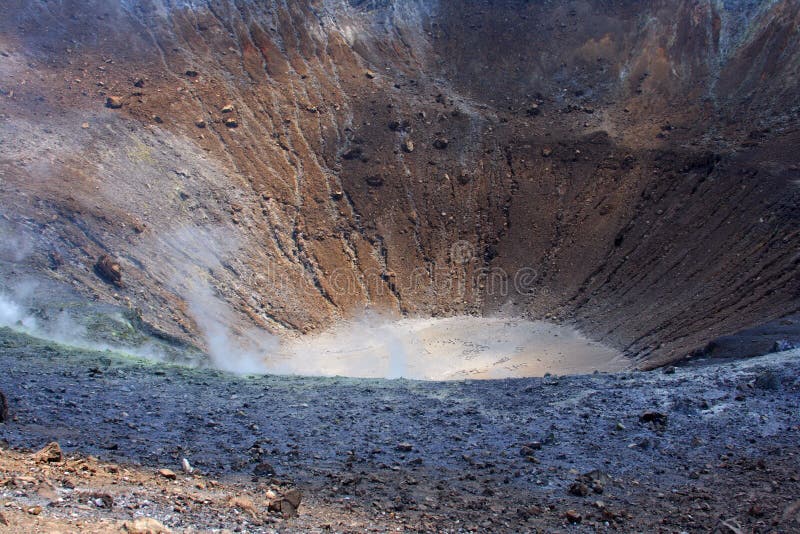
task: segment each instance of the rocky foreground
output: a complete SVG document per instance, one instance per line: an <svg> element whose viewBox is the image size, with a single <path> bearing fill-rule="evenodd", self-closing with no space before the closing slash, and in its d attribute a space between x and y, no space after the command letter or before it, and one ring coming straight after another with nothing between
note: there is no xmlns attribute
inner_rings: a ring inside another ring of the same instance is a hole
<svg viewBox="0 0 800 534"><path fill-rule="evenodd" d="M113 353L76 350L0 329L0 388L7 398L8 416L0 428L0 530L13 532L214 531L269 532L458 531L503 532L537 531L790 532L800 530L800 352L785 352L733 363L704 362L666 371L491 381L429 382L279 377L238 377L214 371L157 364Z"/></svg>

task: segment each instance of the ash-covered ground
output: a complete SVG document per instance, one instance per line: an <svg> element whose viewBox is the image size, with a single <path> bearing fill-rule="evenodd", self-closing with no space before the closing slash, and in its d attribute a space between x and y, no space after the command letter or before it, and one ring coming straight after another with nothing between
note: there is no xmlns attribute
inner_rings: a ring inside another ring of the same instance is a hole
<svg viewBox="0 0 800 534"><path fill-rule="evenodd" d="M47 500L40 515L70 522L152 517L176 531L239 530L245 532L373 531L514 532L542 530L574 531L789 532L800 530L800 351L789 351L743 361L703 362L664 371L480 381L430 382L395 380L259 376L247 377L132 359L116 353L78 350L0 329L0 388L7 396L10 414L0 433L11 449L34 450L56 440L66 452L151 471L165 467L179 473L184 457L198 470L190 476L220 480L230 491L264 496L269 484L288 484L303 491L303 503L296 518L280 518L265 511L230 518L204 506L174 507L167 501L173 493L132 489L121 482L109 490L115 501L128 504L109 508L79 505L61 477L48 481L60 499ZM44 500L40 493L15 486L9 473L1 473L0 500L23 506ZM176 486L190 475L180 474Z"/></svg>

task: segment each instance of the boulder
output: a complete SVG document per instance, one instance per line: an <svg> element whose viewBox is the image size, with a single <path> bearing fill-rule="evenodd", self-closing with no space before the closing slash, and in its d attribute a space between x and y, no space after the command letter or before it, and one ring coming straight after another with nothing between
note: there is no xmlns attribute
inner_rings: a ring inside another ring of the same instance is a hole
<svg viewBox="0 0 800 534"><path fill-rule="evenodd" d="M296 516L302 499L302 494L299 490L291 489L274 498L269 501L268 506L268 511L279 513L285 518L290 518Z"/></svg>
<svg viewBox="0 0 800 534"><path fill-rule="evenodd" d="M121 267L118 262L106 254L102 254L98 259L94 266L95 273L101 278L107 282L119 287L123 286L122 285Z"/></svg>
<svg viewBox="0 0 800 534"><path fill-rule="evenodd" d="M176 473L169 469L159 469L158 474L163 477L169 480L175 480L177 477Z"/></svg>
<svg viewBox="0 0 800 534"><path fill-rule="evenodd" d="M63 461L63 454L58 443L56 442L52 442L48 444L34 455L34 460L38 463L57 463Z"/></svg>

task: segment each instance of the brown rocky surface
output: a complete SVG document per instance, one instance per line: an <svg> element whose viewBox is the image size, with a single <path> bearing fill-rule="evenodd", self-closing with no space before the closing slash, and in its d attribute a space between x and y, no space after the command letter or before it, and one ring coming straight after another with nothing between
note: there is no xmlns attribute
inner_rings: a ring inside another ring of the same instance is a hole
<svg viewBox="0 0 800 534"><path fill-rule="evenodd" d="M275 332L307 332L370 307L398 314L441 315L502 312L575 323L595 338L637 357L645 367L680 358L714 339L786 317L798 309L798 119L797 1L522 2L347 2L316 0L286 3L213 0L191 3L158 0L54 2L11 0L0 5L0 120L3 229L25 244L5 254L2 268L9 283L24 277L53 279L93 300L130 306L157 331L203 345L192 309L193 283L206 284L234 310L230 320L239 331L255 326ZM115 257L125 275L125 287L105 284L91 273L96 257ZM468 261L451 261L455 243L469 244ZM492 281L505 272L512 290L502 292Z"/></svg>

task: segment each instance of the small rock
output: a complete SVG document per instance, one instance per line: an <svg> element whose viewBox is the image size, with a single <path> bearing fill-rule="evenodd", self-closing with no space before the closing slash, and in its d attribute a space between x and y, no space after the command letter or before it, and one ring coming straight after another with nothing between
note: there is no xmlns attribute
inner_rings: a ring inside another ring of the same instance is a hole
<svg viewBox="0 0 800 534"><path fill-rule="evenodd" d="M296 489L292 489L283 494L284 499L294 506L295 508L299 508L300 504L302 500L302 492Z"/></svg>
<svg viewBox="0 0 800 534"><path fill-rule="evenodd" d="M139 518L132 521L126 522L123 524L123 528L130 534L170 534L171 530L155 519L149 518Z"/></svg>
<svg viewBox="0 0 800 534"><path fill-rule="evenodd" d="M581 522L582 518L581 514L574 510L569 510L565 511L564 516L570 523L577 524Z"/></svg>
<svg viewBox="0 0 800 534"><path fill-rule="evenodd" d="M230 117L225 119L224 124L229 128L237 128L239 125L238 120L232 117Z"/></svg>
<svg viewBox="0 0 800 534"><path fill-rule="evenodd" d="M221 112L224 113L231 113L234 111L234 107L232 104L228 104L221 108Z"/></svg>
<svg viewBox="0 0 800 534"><path fill-rule="evenodd" d="M667 415L659 412L651 411L643 413L640 417L640 421L644 423L649 423L653 426L662 428L667 426L668 419Z"/></svg>
<svg viewBox="0 0 800 534"><path fill-rule="evenodd" d="M42 510L42 507L37 505L29 508L28 507L27 512L28 514L37 516L41 514Z"/></svg>
<svg viewBox="0 0 800 534"><path fill-rule="evenodd" d="M177 477L176 473L169 469L163 468L165 469L159 469L158 474L167 479L171 480L175 480Z"/></svg>
<svg viewBox="0 0 800 534"><path fill-rule="evenodd" d="M663 369L663 373L667 375L670 375L675 374L676 370L677 369L673 366L668 366Z"/></svg>
<svg viewBox="0 0 800 534"><path fill-rule="evenodd" d="M93 503L99 508L103 508L112 509L114 504L113 498L110 494L104 493L95 493L91 495Z"/></svg>
<svg viewBox="0 0 800 534"><path fill-rule="evenodd" d="M193 70L188 70L184 72L187 77L193 78L197 77L199 74L197 71Z"/></svg>
<svg viewBox="0 0 800 534"><path fill-rule="evenodd" d="M302 494L299 490L293 489L287 491L282 495L270 500L268 507L269 511L280 513L284 518L288 518L296 516L302 499Z"/></svg>
<svg viewBox="0 0 800 534"><path fill-rule="evenodd" d="M369 79L374 79L376 78L376 74L372 71L370 70L366 70L365 72L365 76Z"/></svg>
<svg viewBox="0 0 800 534"><path fill-rule="evenodd" d="M572 495L580 497L585 497L589 495L590 491L589 487L585 484L581 482L575 481L569 488L568 492Z"/></svg>
<svg viewBox="0 0 800 534"><path fill-rule="evenodd" d="M538 116L541 112L540 108L538 103L533 103L527 108L526 113L530 116Z"/></svg>
<svg viewBox="0 0 800 534"><path fill-rule="evenodd" d="M98 259L94 266L95 273L101 278L107 282L119 287L122 287L122 282L121 267L119 263L108 255L103 253Z"/></svg>
<svg viewBox="0 0 800 534"><path fill-rule="evenodd" d="M549 157L551 154L552 156L552 148L548 147L544 147L543 149L542 147L541 153L543 157Z"/></svg>
<svg viewBox="0 0 800 534"><path fill-rule="evenodd" d="M187 458L183 458L181 462L182 468L185 473L190 474L194 472L194 469L189 462Z"/></svg>
<svg viewBox="0 0 800 534"><path fill-rule="evenodd" d="M781 387L781 379L774 371L766 370L759 373L756 377L754 384L756 388L767 390L779 390Z"/></svg>
<svg viewBox="0 0 800 534"><path fill-rule="evenodd" d="M446 149L449 145L449 141L445 138L438 138L434 140L433 144L434 148L441 150L442 150Z"/></svg>
<svg viewBox="0 0 800 534"><path fill-rule="evenodd" d="M139 78L134 81L133 85L138 88L143 88L145 85L145 81L141 78Z"/></svg>
<svg viewBox="0 0 800 534"><path fill-rule="evenodd" d="M382 177L378 176L370 176L366 178L366 181L369 186L375 187L379 187L383 185L384 181Z"/></svg>
<svg viewBox="0 0 800 534"><path fill-rule="evenodd" d="M228 502L229 506L233 508L237 508L242 511L250 513L255 518L257 514L257 510L255 505L251 499L247 497L243 496L237 496L231 498Z"/></svg>
<svg viewBox="0 0 800 534"><path fill-rule="evenodd" d="M409 139L406 139L401 145L402 150L407 153L411 153L413 152L415 147L413 141Z"/></svg>
<svg viewBox="0 0 800 534"><path fill-rule="evenodd" d="M90 124L87 122L85 122L81 124L82 129L88 129L90 128Z"/></svg>
<svg viewBox="0 0 800 534"><path fill-rule="evenodd" d="M405 442L401 442L396 445L396 450L403 452L410 452L414 449L413 448L412 444Z"/></svg>
<svg viewBox="0 0 800 534"><path fill-rule="evenodd" d="M261 462L255 466L253 470L253 474L258 477L268 477L272 476L276 474L276 472L272 465L266 462Z"/></svg>
<svg viewBox="0 0 800 534"><path fill-rule="evenodd" d="M123 105L123 101L122 97L116 96L109 96L106 100L106 107L113 109L120 109Z"/></svg>
<svg viewBox="0 0 800 534"><path fill-rule="evenodd" d="M34 460L39 463L57 463L63 461L63 454L59 445L57 442L52 442L48 444L34 455Z"/></svg>
<svg viewBox="0 0 800 534"><path fill-rule="evenodd" d="M342 158L346 160L353 160L360 159L363 154L363 150L360 146L356 146L351 148L342 154Z"/></svg>
<svg viewBox="0 0 800 534"><path fill-rule="evenodd" d="M331 193L331 198L338 201L344 198L344 192L340 190L336 190Z"/></svg>
<svg viewBox="0 0 800 534"><path fill-rule="evenodd" d="M195 121L195 123L196 127L201 128L206 128L207 124L205 120L202 118L200 118Z"/></svg>

